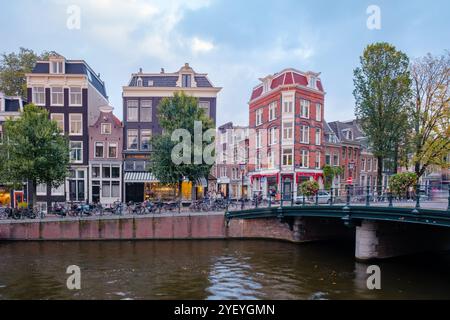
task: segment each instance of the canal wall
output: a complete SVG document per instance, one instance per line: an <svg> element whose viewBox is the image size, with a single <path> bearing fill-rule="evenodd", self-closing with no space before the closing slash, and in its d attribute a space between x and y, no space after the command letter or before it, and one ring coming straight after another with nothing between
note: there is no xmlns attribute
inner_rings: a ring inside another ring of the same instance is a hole
<svg viewBox="0 0 450 320"><path fill-rule="evenodd" d="M20 241L27 240L125 240L202 239L253 238L285 240L295 242L315 241L339 237L349 233L349 229L337 221L314 218L297 218L286 221L281 221L277 219L233 219L227 222L223 214L182 214L127 217L108 217L76 219L72 218L0 222L0 240Z"/></svg>

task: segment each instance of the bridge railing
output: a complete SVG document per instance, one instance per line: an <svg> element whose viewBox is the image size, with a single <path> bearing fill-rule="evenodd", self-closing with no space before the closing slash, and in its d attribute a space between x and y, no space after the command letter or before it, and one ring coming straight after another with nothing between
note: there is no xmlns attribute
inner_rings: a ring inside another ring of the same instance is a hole
<svg viewBox="0 0 450 320"><path fill-rule="evenodd" d="M283 206L376 206L415 208L418 209L423 208L427 209L450 210L450 194L449 185L445 185L434 187L426 185L418 185L412 186L401 192L393 192L388 189L379 190L375 187L365 186L350 186L343 188L334 188L319 190L313 194L305 195L295 191L287 193L279 192L271 192L264 194L260 191L254 191L248 199L241 199L229 207L227 211L245 210L259 208Z"/></svg>

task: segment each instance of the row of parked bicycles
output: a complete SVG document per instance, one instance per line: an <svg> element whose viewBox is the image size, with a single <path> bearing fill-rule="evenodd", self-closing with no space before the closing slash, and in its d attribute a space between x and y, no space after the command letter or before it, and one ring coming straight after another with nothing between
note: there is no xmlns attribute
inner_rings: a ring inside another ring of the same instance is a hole
<svg viewBox="0 0 450 320"><path fill-rule="evenodd" d="M47 216L60 217L79 217L117 215L140 215L156 213L173 212L179 212L187 210L192 212L209 211L218 211L225 210L230 204L226 199L217 199L215 200L205 200L193 201L190 205L185 206L179 201L145 201L141 203L130 202L126 203L116 202L110 205L105 205L98 203L89 204L85 203L56 203L45 211L38 207L13 208L9 207L0 207L0 219L15 219L13 220L44 218Z"/></svg>

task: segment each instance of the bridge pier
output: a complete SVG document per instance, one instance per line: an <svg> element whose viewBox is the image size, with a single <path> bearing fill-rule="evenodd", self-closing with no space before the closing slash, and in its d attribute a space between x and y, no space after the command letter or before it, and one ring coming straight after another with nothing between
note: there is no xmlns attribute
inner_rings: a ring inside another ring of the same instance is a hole
<svg viewBox="0 0 450 320"><path fill-rule="evenodd" d="M430 251L450 250L450 231L446 228L441 228L433 226L406 223L366 220L362 220L359 226L356 227L355 240L355 256L357 260L365 261L376 259L382 259L411 254Z"/></svg>

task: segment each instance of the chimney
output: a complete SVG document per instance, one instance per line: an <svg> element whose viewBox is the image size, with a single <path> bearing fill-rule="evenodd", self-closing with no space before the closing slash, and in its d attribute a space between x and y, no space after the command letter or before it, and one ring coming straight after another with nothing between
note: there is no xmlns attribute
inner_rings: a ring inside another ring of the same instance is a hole
<svg viewBox="0 0 450 320"><path fill-rule="evenodd" d="M164 68L161 68L161 74L164 74L165 72Z"/></svg>
<svg viewBox="0 0 450 320"><path fill-rule="evenodd" d="M139 68L139 73L142 74L142 68Z"/></svg>
<svg viewBox="0 0 450 320"><path fill-rule="evenodd" d="M189 68L189 63L186 62L185 64L185 68Z"/></svg>

